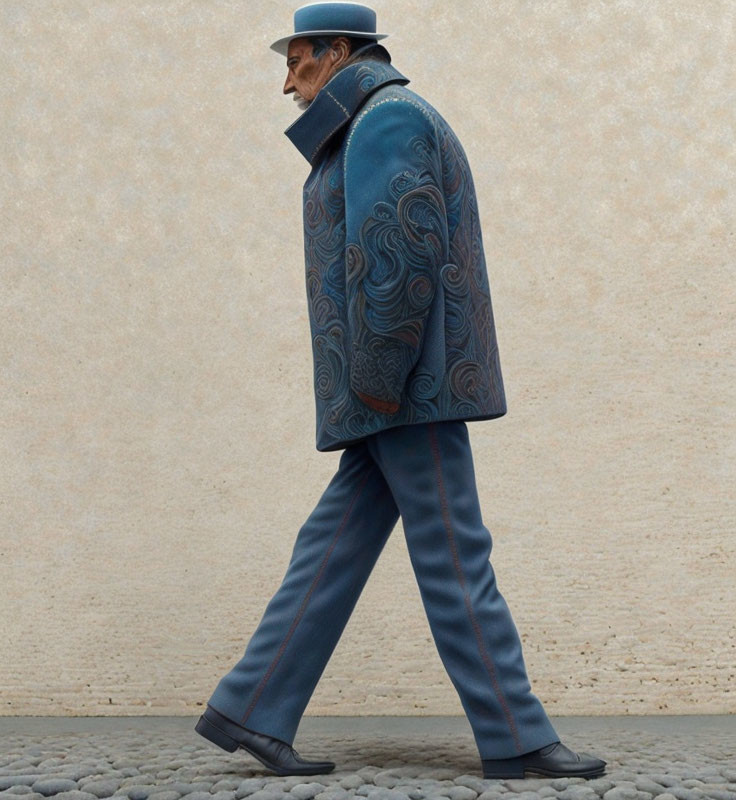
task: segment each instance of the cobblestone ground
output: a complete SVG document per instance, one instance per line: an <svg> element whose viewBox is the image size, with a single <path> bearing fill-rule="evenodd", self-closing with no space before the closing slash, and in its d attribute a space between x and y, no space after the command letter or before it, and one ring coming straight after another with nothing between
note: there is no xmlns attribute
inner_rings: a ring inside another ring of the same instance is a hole
<svg viewBox="0 0 736 800"><path fill-rule="evenodd" d="M338 764L332 773L314 776L276 777L242 749L229 755L194 733L195 716L167 726L153 718L119 719L117 726L109 719L98 729L55 730L60 724L57 717L46 730L38 717L29 731L20 719L0 718L0 800L96 800L111 797L133 800L313 800L343 800L355 796L376 800L478 800L554 798L561 800L687 800L736 800L736 724L734 718L698 717L699 724L678 716L668 725L663 719L648 729L634 723L605 724L606 718L588 718L587 724L575 726L568 717L554 722L562 741L574 750L586 751L607 760L607 774L596 779L566 778L559 779L483 780L480 761L470 730L460 722L453 725L436 717L434 725L387 725L383 731L380 721L367 728L344 718L337 724L309 725L305 716L293 746L304 758L329 758Z"/></svg>

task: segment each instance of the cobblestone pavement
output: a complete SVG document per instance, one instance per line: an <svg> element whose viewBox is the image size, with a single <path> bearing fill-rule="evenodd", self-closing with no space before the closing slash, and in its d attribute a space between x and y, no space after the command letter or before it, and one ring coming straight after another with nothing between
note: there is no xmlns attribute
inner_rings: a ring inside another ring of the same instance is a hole
<svg viewBox="0 0 736 800"><path fill-rule="evenodd" d="M197 717L148 717L112 718L0 717L0 800L95 800L112 797L130 800L274 800L341 800L356 796L370 800L478 800L556 798L563 800L681 800L736 800L736 716L635 717L576 717L552 718L562 741L574 750L587 751L607 761L606 774L598 778L483 780L480 759L466 719L458 717L395 718L304 717L293 747L305 758L329 758L338 764L332 773L314 776L276 777L242 749L230 755L193 732Z"/></svg>

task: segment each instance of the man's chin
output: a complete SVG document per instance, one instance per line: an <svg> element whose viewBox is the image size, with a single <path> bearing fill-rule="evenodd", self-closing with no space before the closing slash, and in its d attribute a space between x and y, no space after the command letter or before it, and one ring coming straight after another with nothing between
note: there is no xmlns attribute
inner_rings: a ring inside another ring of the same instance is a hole
<svg viewBox="0 0 736 800"><path fill-rule="evenodd" d="M299 109L299 110L304 111L310 106L311 102L306 100L301 99L295 101L296 104Z"/></svg>

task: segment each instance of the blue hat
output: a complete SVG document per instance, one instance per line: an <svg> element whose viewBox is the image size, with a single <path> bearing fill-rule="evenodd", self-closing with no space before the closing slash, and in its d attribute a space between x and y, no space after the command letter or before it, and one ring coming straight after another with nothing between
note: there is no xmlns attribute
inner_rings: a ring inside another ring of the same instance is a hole
<svg viewBox="0 0 736 800"><path fill-rule="evenodd" d="M317 2L298 8L294 14L294 33L277 40L269 47L282 55L287 55L289 42L293 39L301 37L328 35L378 39L384 38L389 35L376 33L376 14L374 10L364 5L351 2Z"/></svg>

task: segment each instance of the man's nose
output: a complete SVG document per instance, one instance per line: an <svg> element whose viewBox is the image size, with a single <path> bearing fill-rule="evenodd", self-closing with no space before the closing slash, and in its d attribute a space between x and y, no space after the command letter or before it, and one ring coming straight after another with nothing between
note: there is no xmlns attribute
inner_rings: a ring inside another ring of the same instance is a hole
<svg viewBox="0 0 736 800"><path fill-rule="evenodd" d="M283 91L284 95L292 92L295 91L295 87L291 79L289 74L288 73L284 86Z"/></svg>

